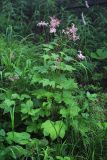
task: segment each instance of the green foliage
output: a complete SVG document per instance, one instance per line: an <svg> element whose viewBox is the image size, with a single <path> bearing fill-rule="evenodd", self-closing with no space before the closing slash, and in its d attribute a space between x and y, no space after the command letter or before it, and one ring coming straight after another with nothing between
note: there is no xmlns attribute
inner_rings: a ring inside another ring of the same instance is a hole
<svg viewBox="0 0 107 160"><path fill-rule="evenodd" d="M5 68L1 72L1 89L0 98L1 102L0 107L1 113L5 119L5 123L0 123L1 128L0 133L0 140L2 144L1 149L1 155L2 159L8 156L11 158L15 159L19 157L40 157L40 159L52 159L54 153L57 159L75 159L76 155L72 153L78 148L76 144L77 140L75 136L78 136L78 139L81 139L78 145L82 145L84 149L90 150L90 145L95 145L96 142L92 141L93 135L96 139L101 137L100 133L105 129L106 123L104 123L104 112L105 100L99 97L101 93L96 92L94 87L91 87L91 84L86 86L90 88L83 89L78 84L82 82L77 82L78 65L79 61L75 60L75 54L76 50L72 50L73 54L74 55L70 55L67 49L65 51L65 46L58 54L56 51L56 46L59 42L59 38L52 42L48 45L34 46L30 44L15 42L10 44L3 39L1 39L2 44L1 49L1 67ZM72 144L71 148L67 147L67 151L61 152L58 147L55 154L52 146L56 143L61 143L65 140L67 144L68 143ZM42 137L48 142L42 144ZM48 146L49 148L47 149L45 144L49 143L52 142ZM72 135L73 141L70 139L69 135ZM92 148L89 155L92 155L93 150ZM7 45L5 51L2 49ZM12 53L12 58L10 58L10 53ZM87 72L87 77L91 73ZM95 93L90 93L92 89ZM39 149L42 145L43 150ZM82 67L81 72L85 69ZM95 136L96 132L99 133ZM62 61L58 61L59 58ZM7 147L5 149L5 143ZM49 53L51 49L51 54Z"/></svg>
<svg viewBox="0 0 107 160"><path fill-rule="evenodd" d="M93 53L92 52L91 57L99 60L102 60L107 58L107 50L105 49L99 49L95 52L97 53Z"/></svg>
<svg viewBox="0 0 107 160"><path fill-rule="evenodd" d="M51 139L54 140L59 136L59 137L64 138L65 134L66 127L64 123L62 122L64 121L59 121L53 122L49 120L45 121L47 122L42 123L41 129L42 127L44 130L44 136L46 136L50 135Z"/></svg>
<svg viewBox="0 0 107 160"><path fill-rule="evenodd" d="M65 157L57 156L57 158L56 156L57 160L74 160L74 158L70 157Z"/></svg>
<svg viewBox="0 0 107 160"><path fill-rule="evenodd" d="M0 160L14 160L12 159L21 160L92 160L105 160L106 156L106 148L105 143L107 128L106 116L107 96L106 92L107 88L106 80L107 78L107 48L106 39L107 14L106 9L93 7L87 10L87 15L85 16L86 24L85 26L81 20L74 15L72 10L69 8L72 1L36 0L21 0L17 1L5 0L0 2L1 15L0 16L1 23L0 24L0 104ZM60 19L61 23L56 34L50 34L48 29L37 27L37 23L41 21L49 22L49 17L54 15ZM76 42L71 40L66 36L62 34L62 29L72 26L72 23L75 23L78 29L78 35L80 36L80 40ZM78 57L78 50L86 57L82 59ZM95 21L91 15L95 16L96 20ZM83 2L77 1L80 5ZM102 11L100 15L98 11Z"/></svg>
<svg viewBox="0 0 107 160"><path fill-rule="evenodd" d="M28 133L24 132L20 133L14 132L8 132L7 135L6 139L9 144L13 144L11 143L13 142L23 145L27 144L30 140L30 135Z"/></svg>

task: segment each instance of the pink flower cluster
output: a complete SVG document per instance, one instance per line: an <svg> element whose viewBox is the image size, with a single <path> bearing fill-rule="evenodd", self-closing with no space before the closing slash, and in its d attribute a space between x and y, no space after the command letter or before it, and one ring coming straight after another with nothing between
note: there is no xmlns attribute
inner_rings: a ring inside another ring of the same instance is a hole
<svg viewBox="0 0 107 160"><path fill-rule="evenodd" d="M44 21L42 21L38 23L37 26L42 27L44 27L48 26L48 23Z"/></svg>
<svg viewBox="0 0 107 160"><path fill-rule="evenodd" d="M80 53L77 55L78 59L83 60L86 58L82 53L82 51L77 51Z"/></svg>
<svg viewBox="0 0 107 160"><path fill-rule="evenodd" d="M71 24L73 25L65 30L63 28L62 33L63 33L69 37L69 39L73 40L74 42L79 39L79 36L77 36L77 30L78 30L75 26L75 24Z"/></svg>
<svg viewBox="0 0 107 160"><path fill-rule="evenodd" d="M41 27L45 27L49 26L50 33L54 33L55 34L57 30L57 27L59 27L61 20L57 19L59 18L54 17L50 17L50 22L48 23L44 21L39 22L37 25L37 26ZM79 39L79 36L77 36L77 31L78 29L74 26L76 25L72 23L72 26L64 30L63 28L62 33L63 33L68 36L69 39L74 41L74 42Z"/></svg>
<svg viewBox="0 0 107 160"><path fill-rule="evenodd" d="M60 20L59 19L54 17L50 17L51 21L50 22L50 33L56 33L56 28L59 27L60 23Z"/></svg>
<svg viewBox="0 0 107 160"><path fill-rule="evenodd" d="M58 28L60 24L60 20L59 19L54 17L50 17L50 24L49 25L50 29L50 33L56 33L57 26ZM47 27L48 25L48 23L44 21L42 21L38 23L37 26L40 27Z"/></svg>

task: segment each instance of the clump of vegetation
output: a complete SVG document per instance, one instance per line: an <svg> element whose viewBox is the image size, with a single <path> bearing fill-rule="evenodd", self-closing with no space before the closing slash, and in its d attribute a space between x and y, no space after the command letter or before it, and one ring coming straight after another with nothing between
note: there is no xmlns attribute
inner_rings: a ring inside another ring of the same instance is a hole
<svg viewBox="0 0 107 160"><path fill-rule="evenodd" d="M107 128L106 115L107 95L106 91L107 87L106 81L107 77L107 46L106 41L107 37L105 36L107 19L106 9L98 7L89 8L89 4L85 3L87 10L86 16L82 13L82 19L80 19L70 10L65 8L69 5L69 0L64 8L65 2L62 3L62 7L59 7L59 1L48 0L39 2L38 0L30 1L21 0L19 1L13 2L9 0L1 1L1 12L0 17L1 21L0 28L0 106L0 160L15 160L64 160L106 160L106 138ZM92 19L94 15L96 17L96 21ZM99 32L101 29L101 35Z"/></svg>

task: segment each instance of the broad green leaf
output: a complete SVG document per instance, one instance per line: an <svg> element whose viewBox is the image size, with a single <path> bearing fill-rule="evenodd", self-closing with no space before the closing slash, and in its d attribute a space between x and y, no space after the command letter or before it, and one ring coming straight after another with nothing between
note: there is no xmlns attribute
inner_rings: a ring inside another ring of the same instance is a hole
<svg viewBox="0 0 107 160"><path fill-rule="evenodd" d="M107 122L98 122L97 124L99 128L103 130L103 129L107 130Z"/></svg>
<svg viewBox="0 0 107 160"><path fill-rule="evenodd" d="M76 160L72 157L66 157L68 156L64 157L60 156L56 156L57 160Z"/></svg>
<svg viewBox="0 0 107 160"><path fill-rule="evenodd" d="M33 122L39 118L41 115L43 117L45 113L41 108L36 108L38 109L33 109L29 112L29 116L30 115Z"/></svg>
<svg viewBox="0 0 107 160"><path fill-rule="evenodd" d="M37 97L38 99L41 98L45 97L50 98L53 96L53 93L48 91L48 90L43 89L39 89L35 91L31 94Z"/></svg>
<svg viewBox="0 0 107 160"><path fill-rule="evenodd" d="M71 104L73 105L68 108L69 109L69 113L71 118L77 116L78 116L79 112L80 112L80 108L74 103Z"/></svg>
<svg viewBox="0 0 107 160"><path fill-rule="evenodd" d="M5 139L5 130L4 129L0 129L0 142L3 142Z"/></svg>
<svg viewBox="0 0 107 160"><path fill-rule="evenodd" d="M63 62L61 62L60 65L57 66L57 69L64 71L67 71L72 73L75 69L76 68L74 68L70 65L68 65Z"/></svg>
<svg viewBox="0 0 107 160"><path fill-rule="evenodd" d="M21 107L21 111L23 114L27 114L28 112L28 115L33 107L33 102L30 100L26 101L28 102L22 104Z"/></svg>
<svg viewBox="0 0 107 160"><path fill-rule="evenodd" d="M61 113L62 117L67 118L67 117L72 118L76 116L78 116L79 112L80 112L80 108L75 104L71 104L73 105L66 107L68 108L62 108L60 111L60 115Z"/></svg>
<svg viewBox="0 0 107 160"><path fill-rule="evenodd" d="M7 113L11 111L13 105L14 106L15 105L15 101L14 101L10 99L5 99L5 100L0 106L0 108L4 109L4 113Z"/></svg>
<svg viewBox="0 0 107 160"><path fill-rule="evenodd" d="M9 156L15 159L22 157L20 156L25 156L27 153L27 151L23 148L21 146L15 145L17 146L10 146L6 148L6 150Z"/></svg>
<svg viewBox="0 0 107 160"><path fill-rule="evenodd" d="M41 127L43 130L44 136L50 136L52 140L54 140L58 137L59 137L63 138L65 134L66 128L66 127L63 121L57 121L55 122L48 120L44 122L44 124L43 122Z"/></svg>
<svg viewBox="0 0 107 160"><path fill-rule="evenodd" d="M62 93L59 92L55 92L53 95L54 98L56 102L61 103L63 99L62 97Z"/></svg>
<svg viewBox="0 0 107 160"><path fill-rule="evenodd" d="M12 99L20 99L20 95L17 94L17 93L13 93L15 94L12 94L11 98L12 96Z"/></svg>
<svg viewBox="0 0 107 160"><path fill-rule="evenodd" d="M29 99L30 97L30 96L26 94L22 94L20 98L20 100Z"/></svg>
<svg viewBox="0 0 107 160"><path fill-rule="evenodd" d="M90 92L86 92L88 93L86 94L88 99L92 101L95 101L97 98L97 94L93 94L95 93L91 94Z"/></svg>
<svg viewBox="0 0 107 160"><path fill-rule="evenodd" d="M23 145L27 144L30 140L30 135L28 133L24 132L18 133L20 132L8 132L7 135L6 139L8 143L12 144L11 143L13 142Z"/></svg>
<svg viewBox="0 0 107 160"><path fill-rule="evenodd" d="M49 51L55 48L54 47L52 44L44 44L43 47L45 48L42 48L46 51Z"/></svg>
<svg viewBox="0 0 107 160"><path fill-rule="evenodd" d="M33 122L31 123L27 126L27 132L31 133L32 132L37 132L38 128L38 127L37 123Z"/></svg>
<svg viewBox="0 0 107 160"><path fill-rule="evenodd" d="M71 96L71 91L67 90L64 90L63 93L63 100L66 105L72 105L72 104L74 101L72 94Z"/></svg>
<svg viewBox="0 0 107 160"><path fill-rule="evenodd" d="M48 69L50 69L46 66L36 66L35 68L35 72L36 71L41 74L45 74L48 73Z"/></svg>
<svg viewBox="0 0 107 160"><path fill-rule="evenodd" d="M68 90L72 90L77 89L77 83L75 83L74 79L67 79L66 77L62 76L63 77L59 77L59 79L57 81L58 85L56 87L60 89L64 88L64 89Z"/></svg>
<svg viewBox="0 0 107 160"><path fill-rule="evenodd" d="M39 83L39 82L41 79L41 77L37 74L35 73L32 78L31 83L32 84Z"/></svg>
<svg viewBox="0 0 107 160"><path fill-rule="evenodd" d="M91 56L92 58L100 60L107 59L107 50L105 49L98 49L95 53L91 53Z"/></svg>
<svg viewBox="0 0 107 160"><path fill-rule="evenodd" d="M64 108L63 107L60 111L60 114L63 115L61 116L65 118L68 117L69 113L68 114L68 109Z"/></svg>
<svg viewBox="0 0 107 160"><path fill-rule="evenodd" d="M5 137L5 130L4 129L0 129L0 136Z"/></svg>
<svg viewBox="0 0 107 160"><path fill-rule="evenodd" d="M52 53L51 56L52 59L55 60L59 57L59 55L54 53Z"/></svg>
<svg viewBox="0 0 107 160"><path fill-rule="evenodd" d="M43 57L45 61L51 58L50 57L48 54L46 54L41 57Z"/></svg>
<svg viewBox="0 0 107 160"><path fill-rule="evenodd" d="M43 87L48 86L52 86L52 88L55 88L55 81L52 81L48 79L43 79L38 82L43 84Z"/></svg>

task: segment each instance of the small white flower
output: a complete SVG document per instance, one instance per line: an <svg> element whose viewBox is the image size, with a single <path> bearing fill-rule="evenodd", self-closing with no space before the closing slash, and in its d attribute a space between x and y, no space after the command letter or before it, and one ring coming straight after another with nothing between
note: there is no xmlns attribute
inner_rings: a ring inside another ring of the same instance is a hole
<svg viewBox="0 0 107 160"><path fill-rule="evenodd" d="M81 60L84 60L86 58L82 53L82 51L77 51L80 53L76 56Z"/></svg>
<svg viewBox="0 0 107 160"><path fill-rule="evenodd" d="M50 33L56 33L56 28L50 28Z"/></svg>
<svg viewBox="0 0 107 160"><path fill-rule="evenodd" d="M63 28L62 33L65 33L65 30Z"/></svg>
<svg viewBox="0 0 107 160"><path fill-rule="evenodd" d="M46 21L42 21L38 23L37 26L41 27L42 26L46 26L44 27L48 26L48 23L44 22Z"/></svg>

